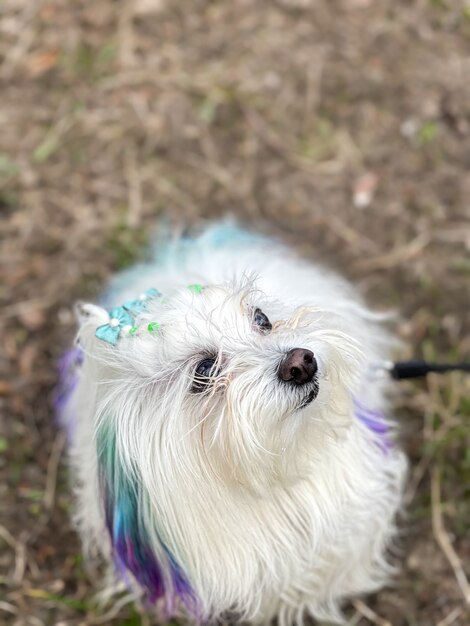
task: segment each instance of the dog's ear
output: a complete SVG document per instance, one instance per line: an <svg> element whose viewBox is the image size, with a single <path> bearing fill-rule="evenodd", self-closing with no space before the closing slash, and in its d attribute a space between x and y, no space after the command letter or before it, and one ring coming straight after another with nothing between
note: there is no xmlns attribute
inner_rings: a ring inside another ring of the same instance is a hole
<svg viewBox="0 0 470 626"><path fill-rule="evenodd" d="M94 319L99 324L107 323L106 322L108 319L108 314L105 309L96 305L91 303L77 302L75 306L75 314L80 326L86 323L92 322Z"/></svg>
<svg viewBox="0 0 470 626"><path fill-rule="evenodd" d="M91 303L78 302L75 306L75 314L79 325L79 329L77 339L80 343L86 344L95 337L96 329L109 321L109 315L106 310L101 307Z"/></svg>

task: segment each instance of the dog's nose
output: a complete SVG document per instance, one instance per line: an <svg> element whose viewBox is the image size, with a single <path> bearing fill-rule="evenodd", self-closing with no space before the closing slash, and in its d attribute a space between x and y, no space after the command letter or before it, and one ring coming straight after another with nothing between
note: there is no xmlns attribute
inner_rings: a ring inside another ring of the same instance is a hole
<svg viewBox="0 0 470 626"><path fill-rule="evenodd" d="M291 350L286 354L279 367L278 374L279 378L283 381L301 385L311 382L318 369L316 360L312 351L305 349L296 348Z"/></svg>

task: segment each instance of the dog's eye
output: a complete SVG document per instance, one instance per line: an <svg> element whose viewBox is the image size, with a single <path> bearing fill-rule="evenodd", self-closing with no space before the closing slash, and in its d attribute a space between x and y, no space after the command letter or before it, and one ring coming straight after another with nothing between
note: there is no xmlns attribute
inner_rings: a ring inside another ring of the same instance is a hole
<svg viewBox="0 0 470 626"><path fill-rule="evenodd" d="M217 371L215 367L215 358L206 358L200 361L196 367L193 384L191 390L194 393L199 393L204 391L209 385L214 376L217 375Z"/></svg>
<svg viewBox="0 0 470 626"><path fill-rule="evenodd" d="M254 316L253 318L255 325L259 328L264 332L268 332L272 330L272 325L267 316L257 307L254 312Z"/></svg>

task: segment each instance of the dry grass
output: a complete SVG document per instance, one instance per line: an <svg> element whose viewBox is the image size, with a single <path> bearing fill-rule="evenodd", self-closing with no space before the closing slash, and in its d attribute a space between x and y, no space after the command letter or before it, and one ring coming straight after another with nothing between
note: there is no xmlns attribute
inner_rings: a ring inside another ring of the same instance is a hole
<svg viewBox="0 0 470 626"><path fill-rule="evenodd" d="M145 624L129 606L116 607L111 617L92 603L94 572L84 571L77 539L67 520L71 501L64 468L59 464L63 448L51 415L50 392L55 380L54 362L74 331L70 307L76 297L94 297L110 272L133 261L140 254L150 228L161 215L183 224L231 212L252 224L262 224L296 243L305 254L323 259L350 276L378 307L396 307L404 317L398 328L410 354L468 359L468 307L470 231L468 225L470 118L470 7L464 0L342 0L318 3L313 0L235 1L134 0L89 2L82 0L4 0L0 5L0 220L1 245L0 456L0 623L20 625ZM350 608L351 624L391 624L395 626L466 625L470 620L468 603L470 482L468 381L458 374L404 387L396 403L412 468L408 493L409 516L403 520L403 546L396 559L404 566L396 586Z"/></svg>

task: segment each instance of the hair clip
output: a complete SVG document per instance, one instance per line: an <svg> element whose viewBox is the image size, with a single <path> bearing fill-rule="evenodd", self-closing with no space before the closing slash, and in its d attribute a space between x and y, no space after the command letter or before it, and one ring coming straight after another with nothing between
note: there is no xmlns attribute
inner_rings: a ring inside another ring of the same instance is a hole
<svg viewBox="0 0 470 626"><path fill-rule="evenodd" d="M125 302L122 306L115 308L108 312L109 317L109 321L96 329L95 336L99 339L114 346L117 344L118 340L123 333L130 337L139 334L139 327L135 325L135 318L140 312L144 311L149 301L154 298L161 296L161 292L154 288L151 288L147 290L136 299ZM204 288L201 284L191 284L186 287L195 294L201 294ZM148 332L153 332L157 331L161 328L161 324L155 321L149 322L146 328Z"/></svg>
<svg viewBox="0 0 470 626"><path fill-rule="evenodd" d="M126 310L137 313L144 310L149 300L159 296L162 294L158 290L154 288L150 288L140 295L137 299L125 302L122 306Z"/></svg>
<svg viewBox="0 0 470 626"><path fill-rule="evenodd" d="M186 287L195 294L201 294L204 288L202 285L198 284L191 284Z"/></svg>
<svg viewBox="0 0 470 626"><path fill-rule="evenodd" d="M126 302L122 306L114 308L108 313L109 317L109 321L105 324L98 327L95 332L95 336L99 339L114 346L117 344L118 340L122 333L132 336L138 332L138 328L135 324L135 315L144 310L149 300L161 295L157 289L151 288L144 292L138 299ZM153 322L148 325L148 331L156 331L160 326L157 322Z"/></svg>
<svg viewBox="0 0 470 626"><path fill-rule="evenodd" d="M112 345L116 345L117 342L122 331L127 330L129 331L134 325L134 319L124 307L118 307L113 309L109 313L109 322L98 327L95 332L96 337Z"/></svg>

